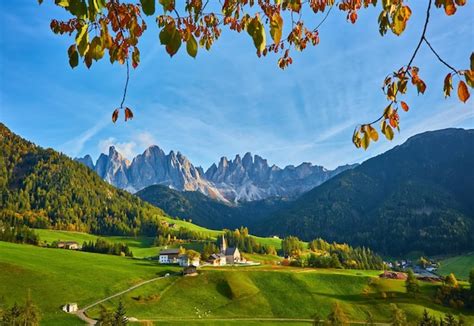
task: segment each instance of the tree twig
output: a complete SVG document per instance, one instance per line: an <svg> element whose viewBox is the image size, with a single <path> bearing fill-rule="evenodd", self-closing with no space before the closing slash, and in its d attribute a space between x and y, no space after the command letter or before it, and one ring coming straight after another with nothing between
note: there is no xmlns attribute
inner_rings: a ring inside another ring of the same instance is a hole
<svg viewBox="0 0 474 326"><path fill-rule="evenodd" d="M120 105L120 109L123 109L123 105L125 101L128 87L129 81L129 75L130 77L129 68L129 53L127 50L127 54L125 58L126 64L126 80L123 93L123 97ZM119 28L123 35L124 32L121 26L120 17L115 6L113 8L116 16L119 27ZM114 1L116 5L119 5L119 1L118 0L116 0Z"/></svg>
<svg viewBox="0 0 474 326"><path fill-rule="evenodd" d="M126 81L124 89L122 101L120 105L121 110L125 101L128 87L129 81L129 62L128 55L127 53L126 64Z"/></svg>
<svg viewBox="0 0 474 326"><path fill-rule="evenodd" d="M420 39L411 57L407 66L406 67L405 72L409 73L410 75L409 70L412 64L423 41L427 42L425 36L430 17L430 12L432 1L433 0L428 0L428 6L426 12L426 16L424 25ZM385 117L385 111L381 116L372 122L367 125L371 125L380 121ZM393 100L390 104L390 105L393 104ZM394 110L397 111L397 109Z"/></svg>
<svg viewBox="0 0 474 326"><path fill-rule="evenodd" d="M313 29L313 32L316 32L319 28L325 21L328 17L333 7L337 5L337 3L336 3L329 7L329 8L326 14L319 24Z"/></svg>
<svg viewBox="0 0 474 326"><path fill-rule="evenodd" d="M441 63L442 63L450 69L456 74L459 72L455 69L455 68L450 65L439 56L439 55L434 49L425 36L423 38L424 41L428 46Z"/></svg>
<svg viewBox="0 0 474 326"><path fill-rule="evenodd" d="M413 54L407 66L406 70L408 71L411 66L412 63L425 37L425 35L429 21L430 16L430 12L432 1L433 0L428 0L428 6L427 8L425 21L423 29L422 34Z"/></svg>

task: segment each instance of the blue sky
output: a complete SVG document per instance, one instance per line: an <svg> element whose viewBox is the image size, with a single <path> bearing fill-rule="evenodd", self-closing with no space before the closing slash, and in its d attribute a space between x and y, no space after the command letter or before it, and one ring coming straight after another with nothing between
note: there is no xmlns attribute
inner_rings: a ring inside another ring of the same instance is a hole
<svg viewBox="0 0 474 326"><path fill-rule="evenodd" d="M379 37L377 22L378 9L362 10L355 25L346 22L344 13L334 10L320 31L321 44L294 55L294 64L284 71L277 67L277 57L257 58L249 35L226 32L210 52L200 50L196 59L189 58L183 50L171 59L159 44L157 27L151 20L141 42L142 62L138 69L132 71L127 105L134 109L135 118L129 122L110 123L110 114L120 103L125 75L125 67L104 60L88 70L81 66L73 70L69 67L66 52L73 39L55 35L49 29L49 20L65 15L48 0L40 7L35 0L0 1L0 120L15 132L39 145L59 150L73 157L91 154L94 159L112 143L126 156L131 158L153 143L168 151L181 151L196 165L207 167L222 156L232 157L249 151L267 158L269 162L282 166L306 161L332 168L341 164L358 162L383 152L420 132L450 127L474 128L473 98L466 104L460 103L456 98L445 100L442 91L442 80L448 71L424 46L415 61L428 87L424 97L411 92L405 97L411 112L401 114L401 131L392 143L382 139L365 151L356 149L350 141L355 124L371 121L380 114L387 103L380 89L384 77L391 71L407 63L421 33L426 1L411 1L413 15L406 32L399 38L391 34ZM452 17L446 17L442 11L433 8L427 37L445 60L459 69L467 68L474 38L474 5L470 2Z"/></svg>

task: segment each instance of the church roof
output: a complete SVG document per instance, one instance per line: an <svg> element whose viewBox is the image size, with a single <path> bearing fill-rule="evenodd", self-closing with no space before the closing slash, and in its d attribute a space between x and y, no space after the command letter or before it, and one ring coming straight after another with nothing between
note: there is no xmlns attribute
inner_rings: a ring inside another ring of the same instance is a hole
<svg viewBox="0 0 474 326"><path fill-rule="evenodd" d="M225 252L226 257L227 256L232 255L234 255L237 250L238 252L238 248L234 247L230 247L232 248L227 248Z"/></svg>

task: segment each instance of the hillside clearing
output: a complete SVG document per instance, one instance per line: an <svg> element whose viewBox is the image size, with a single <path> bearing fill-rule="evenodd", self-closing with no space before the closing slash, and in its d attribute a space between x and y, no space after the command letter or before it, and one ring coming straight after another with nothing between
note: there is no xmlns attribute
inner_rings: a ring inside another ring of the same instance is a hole
<svg viewBox="0 0 474 326"><path fill-rule="evenodd" d="M474 269L474 252L467 254L448 258L441 261L439 266L438 273L442 275L447 275L451 273L455 274L457 278L465 280L469 279L469 274L472 269Z"/></svg>

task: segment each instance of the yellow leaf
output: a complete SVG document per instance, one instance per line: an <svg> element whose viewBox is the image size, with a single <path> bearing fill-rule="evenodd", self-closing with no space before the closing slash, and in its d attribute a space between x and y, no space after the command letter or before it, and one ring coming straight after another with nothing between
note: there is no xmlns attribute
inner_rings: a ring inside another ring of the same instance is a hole
<svg viewBox="0 0 474 326"><path fill-rule="evenodd" d="M356 147L356 148L360 148L361 146L361 139L359 130L355 130L353 136L352 141Z"/></svg>
<svg viewBox="0 0 474 326"><path fill-rule="evenodd" d="M387 121L383 121L382 126L382 131L388 140L392 140L394 136L393 129L385 122Z"/></svg>
<svg viewBox="0 0 474 326"><path fill-rule="evenodd" d="M270 25L270 34L275 44L279 43L281 39L283 26L283 20L279 13L275 12L271 18Z"/></svg>
<svg viewBox="0 0 474 326"><path fill-rule="evenodd" d="M411 11L409 7L407 6L400 6L394 13L393 18L393 22L391 28L393 32L397 35L398 35L402 34L406 27L407 22L411 15Z"/></svg>
<svg viewBox="0 0 474 326"><path fill-rule="evenodd" d="M369 133L364 133L364 136L362 138L361 143L362 149L363 147L365 151L368 147L370 143L370 138L368 134Z"/></svg>
<svg viewBox="0 0 474 326"><path fill-rule="evenodd" d="M378 134L376 130L376 129L371 126L369 126L369 135L371 139L371 140L376 141L378 140Z"/></svg>
<svg viewBox="0 0 474 326"><path fill-rule="evenodd" d="M474 70L466 70L464 73L465 78L467 85L468 85L472 88L474 88Z"/></svg>

